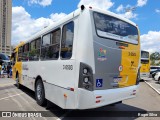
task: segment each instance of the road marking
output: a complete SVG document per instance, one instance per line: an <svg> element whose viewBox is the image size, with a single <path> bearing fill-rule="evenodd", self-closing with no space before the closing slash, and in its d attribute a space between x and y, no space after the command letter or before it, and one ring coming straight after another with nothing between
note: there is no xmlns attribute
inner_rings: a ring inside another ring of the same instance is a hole
<svg viewBox="0 0 160 120"><path fill-rule="evenodd" d="M19 93L21 94L16 94L8 97L0 98L0 100L2 100L10 98L24 94L25 93Z"/></svg>
<svg viewBox="0 0 160 120"><path fill-rule="evenodd" d="M16 83L9 83L5 84L0 84L0 87L2 87L15 84Z"/></svg>
<svg viewBox="0 0 160 120"><path fill-rule="evenodd" d="M146 83L154 90L159 94L160 94L160 91L159 91L155 88L149 83L145 81L145 83Z"/></svg>
<svg viewBox="0 0 160 120"><path fill-rule="evenodd" d="M67 112L57 119L55 120L61 120L68 114L73 110L71 110Z"/></svg>
<svg viewBox="0 0 160 120"><path fill-rule="evenodd" d="M58 120L62 120L67 114L71 112L71 110L67 112L57 119Z"/></svg>
<svg viewBox="0 0 160 120"><path fill-rule="evenodd" d="M9 93L7 93L12 100L18 105L21 110L19 111L26 111L26 109L22 107L24 106L17 100L12 97L11 96L9 92L9 90L5 90ZM36 119L28 118L31 120L35 120Z"/></svg>
<svg viewBox="0 0 160 120"><path fill-rule="evenodd" d="M30 105L30 108L37 112L38 110L35 109L23 96L19 96L24 102L25 100L26 105L27 103L29 107ZM17 93L17 92L14 88L14 92ZM43 117L42 119L47 120L47 119ZM34 117L33 119L35 120Z"/></svg>

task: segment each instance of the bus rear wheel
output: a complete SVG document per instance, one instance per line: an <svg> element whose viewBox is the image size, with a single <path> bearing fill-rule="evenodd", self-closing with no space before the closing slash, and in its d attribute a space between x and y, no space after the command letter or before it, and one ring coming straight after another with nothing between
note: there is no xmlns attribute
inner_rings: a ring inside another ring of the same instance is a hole
<svg viewBox="0 0 160 120"><path fill-rule="evenodd" d="M16 81L16 85L19 90L21 87L21 85L19 81L19 75L17 73Z"/></svg>
<svg viewBox="0 0 160 120"><path fill-rule="evenodd" d="M47 105L46 104L47 102L45 98L45 93L43 84L41 80L39 79L36 83L35 92L35 96L37 103L41 106Z"/></svg>
<svg viewBox="0 0 160 120"><path fill-rule="evenodd" d="M158 83L160 84L160 76L158 79Z"/></svg>

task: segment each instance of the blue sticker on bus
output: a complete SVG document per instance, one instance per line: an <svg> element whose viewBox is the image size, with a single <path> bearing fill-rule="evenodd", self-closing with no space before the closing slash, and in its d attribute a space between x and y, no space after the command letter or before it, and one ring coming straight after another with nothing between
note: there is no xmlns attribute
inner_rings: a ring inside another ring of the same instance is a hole
<svg viewBox="0 0 160 120"><path fill-rule="evenodd" d="M103 81L103 79L96 79L96 87L102 87Z"/></svg>

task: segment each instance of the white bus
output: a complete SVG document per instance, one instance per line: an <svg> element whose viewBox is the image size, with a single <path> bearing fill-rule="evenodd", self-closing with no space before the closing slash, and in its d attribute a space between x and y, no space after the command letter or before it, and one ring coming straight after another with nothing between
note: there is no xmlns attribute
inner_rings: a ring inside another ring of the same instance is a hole
<svg viewBox="0 0 160 120"><path fill-rule="evenodd" d="M17 46L14 50L13 57L14 57L13 76L16 81L19 88L22 85L27 87L35 92L36 101L40 105L44 105L47 99L64 109L84 109L95 108L119 102L126 99L132 98L136 96L137 89L139 82L140 54L140 44L138 28L136 24L111 12L102 10L92 7L82 5L79 9L66 16L64 19L41 31L30 38L23 44Z"/></svg>

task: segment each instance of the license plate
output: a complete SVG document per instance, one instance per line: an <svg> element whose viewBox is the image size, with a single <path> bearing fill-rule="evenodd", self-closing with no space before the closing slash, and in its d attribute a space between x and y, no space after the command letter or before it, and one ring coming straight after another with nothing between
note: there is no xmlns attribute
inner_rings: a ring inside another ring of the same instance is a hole
<svg viewBox="0 0 160 120"><path fill-rule="evenodd" d="M113 80L115 83L120 82L122 79L122 77L114 77Z"/></svg>

